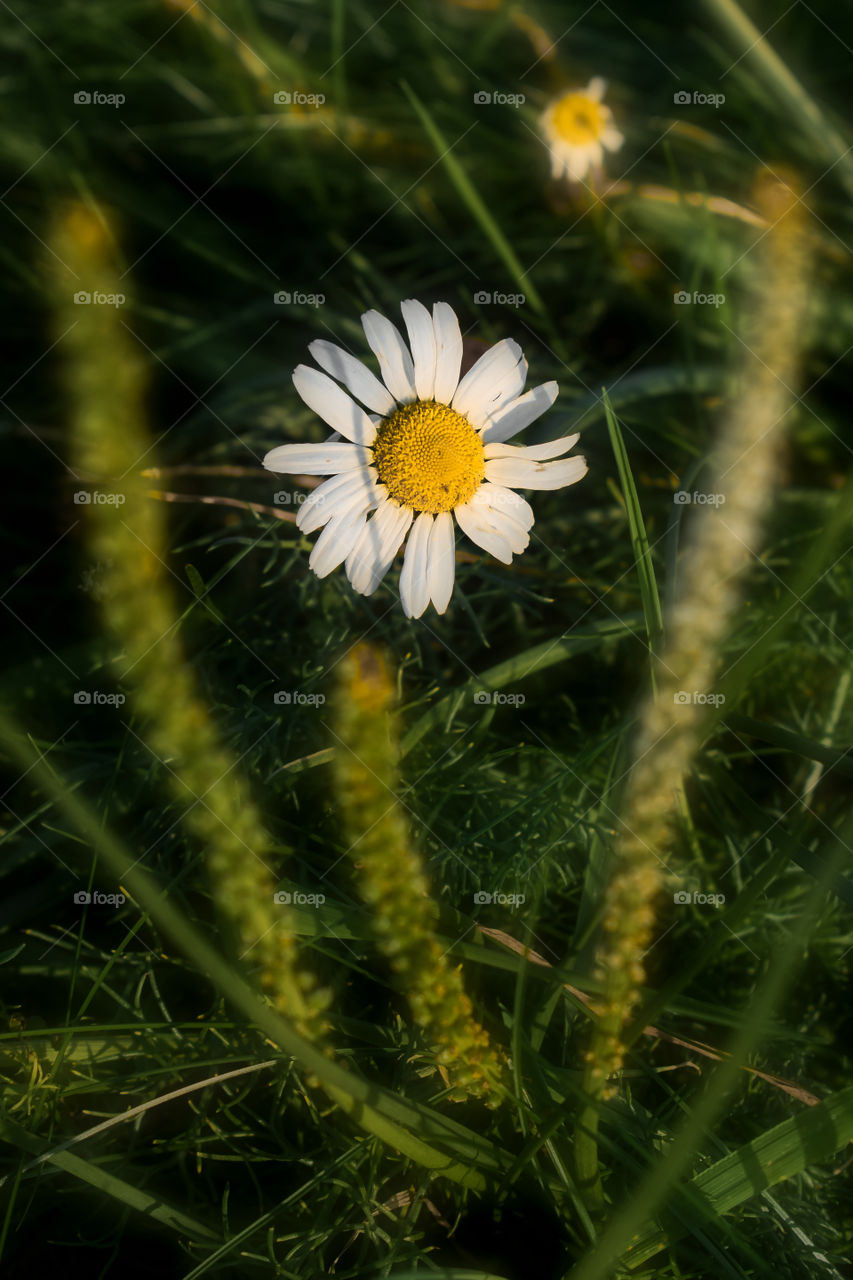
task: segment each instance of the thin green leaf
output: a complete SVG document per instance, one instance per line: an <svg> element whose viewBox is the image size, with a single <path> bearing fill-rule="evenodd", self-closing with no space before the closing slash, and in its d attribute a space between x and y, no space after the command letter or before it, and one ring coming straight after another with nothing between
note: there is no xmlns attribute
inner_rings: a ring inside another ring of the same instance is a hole
<svg viewBox="0 0 853 1280"><path fill-rule="evenodd" d="M621 432L605 389L602 394L609 434L617 465L629 526L629 531L636 563L649 648L651 652L655 651L663 630L663 625L660 602L649 545L638 496Z"/></svg>
<svg viewBox="0 0 853 1280"><path fill-rule="evenodd" d="M66 1151L50 1153L49 1162L92 1186L118 1202L159 1222L177 1232L201 1240L211 1242L220 1239L217 1234L204 1225L151 1194L141 1190L107 1172L101 1167ZM21 1126L4 1118L0 1123L0 1137L16 1147L35 1155L42 1155L49 1151L49 1144L43 1142Z"/></svg>
<svg viewBox="0 0 853 1280"><path fill-rule="evenodd" d="M830 1158L853 1138L853 1086L849 1086L811 1108L783 1122L722 1159L689 1182L687 1187L694 1205L701 1206L710 1219L723 1215L774 1185ZM627 1261L633 1269L661 1250L672 1236L650 1226L631 1248Z"/></svg>
<svg viewBox="0 0 853 1280"><path fill-rule="evenodd" d="M224 625L224 619L221 613L209 598L209 590L199 572L192 564L188 563L185 567L192 588L198 600L217 622Z"/></svg>
<svg viewBox="0 0 853 1280"><path fill-rule="evenodd" d="M533 647L469 679L433 706L417 721L403 738L401 750L404 756L433 728L443 722L447 723L466 699L470 701L475 692L495 690L547 669L559 662L600 646L604 640L632 634L638 629L641 619L637 614L625 614L616 622L610 619L589 624L581 631L568 633Z"/></svg>
<svg viewBox="0 0 853 1280"><path fill-rule="evenodd" d="M483 231L497 255L505 264L515 283L538 313L546 314L545 307L540 296L524 270L512 247L470 179L463 165L459 162L430 114L407 84L403 81L402 88L412 104L462 200Z"/></svg>

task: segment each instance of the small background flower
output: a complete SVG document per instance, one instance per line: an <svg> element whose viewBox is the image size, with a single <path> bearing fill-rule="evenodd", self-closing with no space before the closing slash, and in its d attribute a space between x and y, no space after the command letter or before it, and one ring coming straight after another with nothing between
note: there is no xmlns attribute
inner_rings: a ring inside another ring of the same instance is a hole
<svg viewBox="0 0 853 1280"><path fill-rule="evenodd" d="M603 100L607 83L600 77L592 77L585 89L572 89L550 103L540 118L539 125L549 148L552 178L564 177L572 182L581 183L590 175L594 176L603 169L605 152L617 152L625 139L615 125L612 112Z"/></svg>

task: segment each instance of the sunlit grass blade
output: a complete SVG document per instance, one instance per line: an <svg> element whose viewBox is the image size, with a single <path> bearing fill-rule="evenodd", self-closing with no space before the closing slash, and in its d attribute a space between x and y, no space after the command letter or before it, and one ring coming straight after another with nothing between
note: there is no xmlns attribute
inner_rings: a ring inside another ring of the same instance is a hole
<svg viewBox="0 0 853 1280"><path fill-rule="evenodd" d="M405 82L402 87L417 113L460 197L490 242L497 256L506 266L514 282L537 312L545 316L546 309L538 292L524 270L514 250L451 148L428 111Z"/></svg>
<svg viewBox="0 0 853 1280"><path fill-rule="evenodd" d="M602 395L608 430L618 470L636 565L649 650L654 653L659 643L663 630L661 607L649 544L638 496L622 434L608 398L607 391L603 390Z"/></svg>
<svg viewBox="0 0 853 1280"><path fill-rule="evenodd" d="M719 1161L689 1182L687 1186L692 1204L707 1213L709 1221L728 1212L778 1183L830 1158L853 1138L853 1085L825 1099L820 1104L781 1123ZM651 1228L642 1233L630 1251L629 1264L633 1269L657 1253L673 1235Z"/></svg>

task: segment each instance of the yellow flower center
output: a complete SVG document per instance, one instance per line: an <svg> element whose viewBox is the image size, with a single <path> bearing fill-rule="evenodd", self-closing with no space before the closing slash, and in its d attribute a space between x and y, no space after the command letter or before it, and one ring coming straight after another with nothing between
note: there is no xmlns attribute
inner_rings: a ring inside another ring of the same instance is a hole
<svg viewBox="0 0 853 1280"><path fill-rule="evenodd" d="M373 458L379 481L386 486L390 497L418 512L438 513L448 511L470 499L485 477L483 445L479 436L467 419L447 406L433 401L418 401L399 408L379 425L373 447Z"/></svg>
<svg viewBox="0 0 853 1280"><path fill-rule="evenodd" d="M565 141L573 145L582 145L597 141L603 133L606 123L606 109L599 102L580 92L569 92L555 105L553 113L553 126L557 134Z"/></svg>

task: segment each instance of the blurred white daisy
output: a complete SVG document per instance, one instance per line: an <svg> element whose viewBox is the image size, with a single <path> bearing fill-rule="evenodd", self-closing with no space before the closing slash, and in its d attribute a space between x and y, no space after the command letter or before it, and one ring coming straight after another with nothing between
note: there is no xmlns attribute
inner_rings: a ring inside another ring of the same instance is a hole
<svg viewBox="0 0 853 1280"><path fill-rule="evenodd" d="M432 314L417 300L401 302L410 347L392 322L374 310L361 317L367 340L378 361L382 380L346 351L326 340L313 341L308 349L325 372L300 364L292 377L300 398L334 430L324 444L284 444L267 453L263 466L274 472L332 476L312 492L299 509L296 524L305 534L325 526L312 550L308 566L321 578L343 563L354 590L369 597L376 590L408 534L399 586L404 613L419 618L431 601L439 614L445 612L452 594L455 568L455 520L472 541L505 564L527 547L534 516L531 506L512 489L557 489L579 481L588 469L583 457L561 458L579 439L577 434L531 448L504 443L548 409L558 395L556 381L523 392L528 366L517 343L507 338L486 351L460 381L463 342L457 317L448 303L435 303Z"/></svg>
<svg viewBox="0 0 853 1280"><path fill-rule="evenodd" d="M593 77L585 89L570 91L549 105L540 118L539 125L550 150L552 177L559 178L564 175L572 181L581 182L590 171L602 168L604 149L615 152L623 145L624 137L614 125L612 112L602 101L607 84L601 77Z"/></svg>

